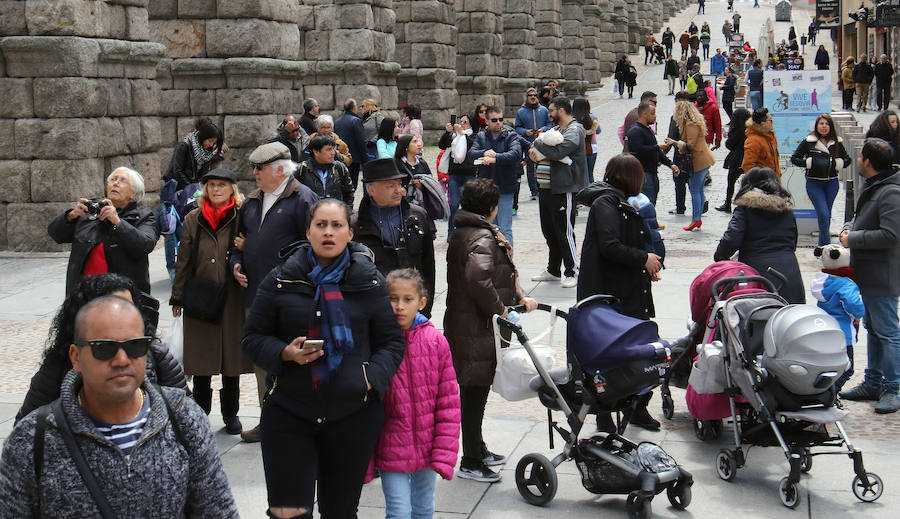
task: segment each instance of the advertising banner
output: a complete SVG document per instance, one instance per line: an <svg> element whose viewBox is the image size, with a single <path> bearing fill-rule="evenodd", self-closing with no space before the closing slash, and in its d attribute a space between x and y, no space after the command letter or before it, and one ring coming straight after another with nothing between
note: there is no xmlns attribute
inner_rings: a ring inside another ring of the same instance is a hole
<svg viewBox="0 0 900 519"><path fill-rule="evenodd" d="M787 159L794 151L800 142L811 132L817 116L823 113L830 113L832 90L830 71L826 70L771 71L766 69L763 83L764 97L763 101L773 117L774 129L777 139L779 152L782 157L782 183L793 195L798 228L802 234L817 229L815 211L806 193L805 169L792 167Z"/></svg>
<svg viewBox="0 0 900 519"><path fill-rule="evenodd" d="M819 28L835 28L841 26L840 0L816 0L816 21Z"/></svg>

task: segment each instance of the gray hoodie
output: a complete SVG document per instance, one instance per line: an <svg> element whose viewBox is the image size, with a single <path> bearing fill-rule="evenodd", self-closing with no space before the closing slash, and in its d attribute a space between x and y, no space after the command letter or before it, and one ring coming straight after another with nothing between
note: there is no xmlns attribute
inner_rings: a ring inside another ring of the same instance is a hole
<svg viewBox="0 0 900 519"><path fill-rule="evenodd" d="M165 404L154 386L143 385L150 403L150 412L139 440L127 459L118 447L99 433L91 420L75 401L82 384L81 375L70 370L62 383L60 401L76 440L117 517L166 518L186 517L221 518L239 517L207 418L197 404L180 389L163 387L183 434L184 446L178 442L170 424ZM48 416L45 432L42 470L39 487L35 480L33 452L37 410L30 413L17 424L5 442L0 463L0 518L59 517L101 517L100 511L87 489L63 441L52 413Z"/></svg>
<svg viewBox="0 0 900 519"><path fill-rule="evenodd" d="M560 129L558 125L553 128L561 132L564 139L560 145L550 146L538 141L534 142L533 146L551 162L550 169L550 180L552 194L573 193L578 192L588 184L585 138L585 128L578 122L573 119L565 129ZM569 165L557 161L565 157L571 158L573 164Z"/></svg>

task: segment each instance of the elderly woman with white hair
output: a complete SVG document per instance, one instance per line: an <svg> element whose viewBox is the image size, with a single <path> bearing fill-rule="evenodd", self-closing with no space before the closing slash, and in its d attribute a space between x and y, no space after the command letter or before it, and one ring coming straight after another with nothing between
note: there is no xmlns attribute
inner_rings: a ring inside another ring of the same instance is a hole
<svg viewBox="0 0 900 519"><path fill-rule="evenodd" d="M349 167L352 162L352 157L347 144L333 131L334 125L333 118L329 115L322 114L317 119L317 132L310 135L310 141L317 135L324 135L332 137L335 141L336 160L340 160L344 165Z"/></svg>
<svg viewBox="0 0 900 519"><path fill-rule="evenodd" d="M143 177L135 170L125 167L118 167L106 179L106 197L101 199L80 198L72 208L54 218L48 226L48 235L58 243L71 243L72 247L67 269L66 294L70 293L77 283L88 276L107 272L124 275L133 281L137 290L149 294L150 290L148 255L152 252L158 239L153 212L141 205L145 190Z"/></svg>

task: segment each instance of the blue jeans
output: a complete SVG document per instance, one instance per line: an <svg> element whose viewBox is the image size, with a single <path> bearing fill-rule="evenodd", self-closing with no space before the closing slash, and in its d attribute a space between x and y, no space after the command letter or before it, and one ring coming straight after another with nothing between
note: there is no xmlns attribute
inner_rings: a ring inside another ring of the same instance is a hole
<svg viewBox="0 0 900 519"><path fill-rule="evenodd" d="M763 95L762 91L751 91L749 93L752 109L755 110L763 106Z"/></svg>
<svg viewBox="0 0 900 519"><path fill-rule="evenodd" d="M450 208L448 227L448 235L453 232L454 228L453 220L460 203L460 199L461 187L467 182L476 178L474 175L459 175L453 174L449 176L448 184L449 198L449 210Z"/></svg>
<svg viewBox="0 0 900 519"><path fill-rule="evenodd" d="M659 190L659 183L658 174L655 172L650 172L644 171L644 177L641 192L647 196L652 204L656 207L656 202Z"/></svg>
<svg viewBox="0 0 900 519"><path fill-rule="evenodd" d="M529 188L531 196L537 196L539 189L535 174L536 164L527 157L525 161L526 167L526 175Z"/></svg>
<svg viewBox="0 0 900 519"><path fill-rule="evenodd" d="M817 217L819 231L818 242L818 246L824 246L831 243L830 229L831 213L833 204L839 189L839 181L836 179L824 180L807 179L806 184L806 191L815 209Z"/></svg>
<svg viewBox="0 0 900 519"><path fill-rule="evenodd" d="M381 472L382 489L385 497L386 507L386 519L430 519L434 512L434 498L436 479L437 474L429 468L411 473Z"/></svg>
<svg viewBox="0 0 900 519"><path fill-rule="evenodd" d="M594 183L594 170L597 159L597 153L593 153L588 155L587 156L588 178L588 183Z"/></svg>
<svg viewBox="0 0 900 519"><path fill-rule="evenodd" d="M692 173L688 182L688 187L691 195L692 209L692 222L701 220L705 197L704 188L705 179L708 172L708 168Z"/></svg>
<svg viewBox="0 0 900 519"><path fill-rule="evenodd" d="M512 222L512 210L514 199L514 193L510 193L506 194L501 194L499 202L497 215L493 223L498 226L500 230L509 242L511 247L513 245Z"/></svg>
<svg viewBox="0 0 900 519"><path fill-rule="evenodd" d="M867 331L867 366L865 370L864 383L877 394L883 391L896 395L900 386L900 323L898 323L898 296L868 296L863 293L862 298L865 308L864 324Z"/></svg>

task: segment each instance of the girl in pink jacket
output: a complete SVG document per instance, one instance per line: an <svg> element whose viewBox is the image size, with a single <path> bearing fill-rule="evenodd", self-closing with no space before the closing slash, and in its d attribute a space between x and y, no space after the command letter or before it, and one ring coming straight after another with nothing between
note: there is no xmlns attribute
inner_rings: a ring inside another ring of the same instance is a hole
<svg viewBox="0 0 900 519"><path fill-rule="evenodd" d="M387 518L431 518L434 511L434 492L437 474L448 480L452 478L458 455L461 414L458 386L448 342L429 320L419 313L427 304L427 295L421 275L412 268L391 271L387 277L390 301L407 343L404 358L384 395L385 421L367 480L371 480L376 468L380 473L385 500Z"/></svg>

